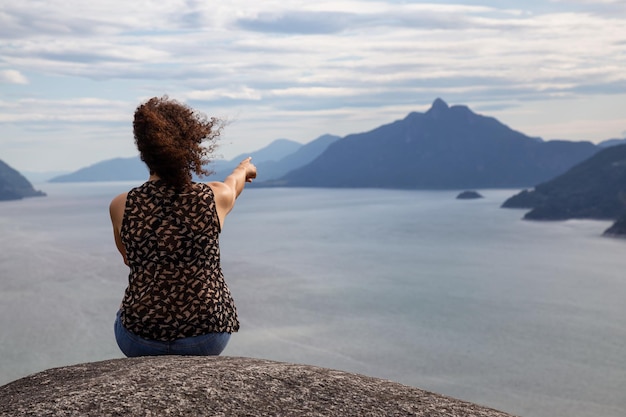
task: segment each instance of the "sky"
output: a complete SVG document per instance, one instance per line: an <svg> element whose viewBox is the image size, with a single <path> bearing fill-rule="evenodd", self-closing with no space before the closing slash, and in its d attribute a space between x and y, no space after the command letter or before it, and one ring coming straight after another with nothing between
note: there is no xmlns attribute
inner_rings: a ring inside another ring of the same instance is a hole
<svg viewBox="0 0 626 417"><path fill-rule="evenodd" d="M216 156L227 159L262 148L280 137L306 143L326 133L342 136L364 132L405 117L410 111L426 112L437 97L452 105L463 104L480 114L491 116L529 136L553 139L600 141L626 137L626 0L467 1L355 0L310 1L292 0L233 0L218 2L194 0L0 0L0 159L21 172L68 172L111 158L136 156L132 132L132 115L138 105L151 97L167 95L209 116L227 120Z"/></svg>

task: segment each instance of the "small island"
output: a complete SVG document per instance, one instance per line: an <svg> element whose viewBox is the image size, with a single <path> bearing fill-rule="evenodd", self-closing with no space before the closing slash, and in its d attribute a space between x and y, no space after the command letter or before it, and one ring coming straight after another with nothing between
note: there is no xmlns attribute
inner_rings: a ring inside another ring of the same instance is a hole
<svg viewBox="0 0 626 417"><path fill-rule="evenodd" d="M476 191L468 190L466 190L457 195L456 199L466 200L471 199L477 199L484 198L481 194Z"/></svg>

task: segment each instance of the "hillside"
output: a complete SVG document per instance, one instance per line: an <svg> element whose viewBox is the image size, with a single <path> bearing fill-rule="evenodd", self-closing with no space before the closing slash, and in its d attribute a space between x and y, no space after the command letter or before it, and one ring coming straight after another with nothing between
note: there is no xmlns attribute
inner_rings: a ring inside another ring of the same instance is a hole
<svg viewBox="0 0 626 417"><path fill-rule="evenodd" d="M475 114L468 107L459 105L450 107L442 99L437 99L426 113L411 113L406 118L364 133L349 135L331 144L326 151L308 165L294 171L267 185L284 186L393 188L428 189L502 188L533 186L556 176L597 152L600 148L588 142L552 141L545 142L513 130L493 118Z"/></svg>
<svg viewBox="0 0 626 417"><path fill-rule="evenodd" d="M253 155L253 161L257 167L258 171L258 176L255 183L279 178L291 171L306 165L311 162L326 150L328 146L340 138L337 136L326 134L304 145L302 145L294 152L279 159L267 160L261 160L256 156ZM223 177L231 172L229 170L221 175L217 174L218 177ZM236 158L231 161L237 163L241 160Z"/></svg>
<svg viewBox="0 0 626 417"><path fill-rule="evenodd" d="M249 153L241 154L227 161L223 160L214 161L209 168L214 171L210 178L204 178L203 180L211 179L222 180L247 156L251 156L253 162L257 168L258 175L252 186L260 182L273 180L282 176L292 170L308 163L321 154L329 144L340 138L332 135L324 135L304 145L300 143L284 139L279 139L274 141L267 146L258 150Z"/></svg>
<svg viewBox="0 0 626 417"><path fill-rule="evenodd" d="M539 184L532 190L525 190L505 201L502 208L522 208L533 209L524 215L524 219L541 220L563 220L576 218L591 219L609 219L614 220L626 213L626 145L619 145L606 148L552 180Z"/></svg>
<svg viewBox="0 0 626 417"><path fill-rule="evenodd" d="M39 190L35 190L30 182L22 175L17 171L1 160L0 161L0 201L16 200L21 199L26 197L45 196L46 194Z"/></svg>
<svg viewBox="0 0 626 417"><path fill-rule="evenodd" d="M251 155L256 160L265 162L266 161L277 161L290 155L299 150L303 145L297 142L287 139L276 139L269 145L251 153L253 154L247 153L241 154L231 159L230 161L238 163L242 160Z"/></svg>
<svg viewBox="0 0 626 417"><path fill-rule="evenodd" d="M613 225L604 232L604 235L608 236L619 237L626 237L626 211L621 217L617 219Z"/></svg>

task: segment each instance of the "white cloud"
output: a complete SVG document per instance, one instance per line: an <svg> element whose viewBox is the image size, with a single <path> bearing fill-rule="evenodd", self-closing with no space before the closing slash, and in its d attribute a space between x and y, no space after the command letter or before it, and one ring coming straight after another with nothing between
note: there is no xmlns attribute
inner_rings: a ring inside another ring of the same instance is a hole
<svg viewBox="0 0 626 417"><path fill-rule="evenodd" d="M0 83L18 84L22 84L24 85L29 83L28 79L22 74L16 70L0 70Z"/></svg>
<svg viewBox="0 0 626 417"><path fill-rule="evenodd" d="M0 122L9 123L30 123L53 122L74 122L78 123L97 122L101 123L110 122L130 122L134 109L130 107L128 103L121 101L107 100L96 98L58 99L32 99L27 98L12 102L5 101L0 102L3 111L0 115Z"/></svg>
<svg viewBox="0 0 626 417"><path fill-rule="evenodd" d="M213 101L222 99L245 100L257 101L262 99L260 92L245 86L241 87L231 88L227 89L223 88L211 90L193 91L183 94L184 98L202 101Z"/></svg>
<svg viewBox="0 0 626 417"><path fill-rule="evenodd" d="M626 10L618 8L622 2L529 2L509 8L494 0L474 5L447 2L338 0L334 1L265 1L237 0L215 3L192 0L151 1L51 0L44 2L14 2L5 6L0 14L0 36L8 41L0 43L0 82L10 83L11 95L3 95L1 121L27 126L30 122L63 124L120 123L130 120L135 106L145 98L165 94L202 106L202 112L235 115L238 121L226 129L245 138L252 131L256 138L295 137L309 139L326 132L342 134L365 128L363 123L385 122L430 104L436 96L447 101L509 109L556 98L579 99L600 94L620 95L626 93ZM551 134L567 125L567 119L553 124L542 121ZM83 96L101 99L101 103L84 102ZM613 129L622 120L616 116L610 124Z"/></svg>

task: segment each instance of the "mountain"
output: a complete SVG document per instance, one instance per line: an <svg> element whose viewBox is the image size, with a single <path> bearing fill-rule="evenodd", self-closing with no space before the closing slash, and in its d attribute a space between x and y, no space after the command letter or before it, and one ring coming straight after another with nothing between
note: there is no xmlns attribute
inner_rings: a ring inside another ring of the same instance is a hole
<svg viewBox="0 0 626 417"><path fill-rule="evenodd" d="M211 177L222 181L245 157L251 156L253 162L257 168L258 174L257 179L250 185L255 186L258 182L270 181L279 178L292 170L307 164L319 156L330 144L339 139L340 137L326 134L304 145L292 141L288 141L291 145L285 147L285 139L280 139L271 143L266 147L254 152L246 154L242 154L228 161L219 160L212 163L210 167L214 172Z"/></svg>
<svg viewBox="0 0 626 417"><path fill-rule="evenodd" d="M299 150L303 145L300 143L287 139L279 139L275 140L265 147L251 153L247 153L241 154L231 159L232 163L236 161L238 163L249 156L252 156L253 160L261 162L272 161L277 161L290 155Z"/></svg>
<svg viewBox="0 0 626 417"><path fill-rule="evenodd" d="M601 148L588 142L575 142L563 140L542 141L513 130L493 118L476 114L464 105L448 106L442 99L437 99L426 113L410 113L406 118L364 133L350 135L343 138L327 134L305 145L284 139L280 139L255 152L241 155L229 161L215 160L208 166L214 173L211 177L194 179L205 181L211 179L223 180L244 157L251 155L259 173L253 186L293 186L437 189L514 188L530 187L559 175L577 163L591 156ZM51 182L137 180L146 178L148 172L138 157L104 161L70 174L53 178Z"/></svg>
<svg viewBox="0 0 626 417"><path fill-rule="evenodd" d="M144 180L148 178L148 171L144 163L140 160L139 156L127 158L118 158L102 161L71 173L54 177L48 181L53 183L64 182L84 182L107 181L117 181Z"/></svg>
<svg viewBox="0 0 626 417"><path fill-rule="evenodd" d="M260 174L267 178L266 167L268 164L270 166L276 162L300 150L304 146L300 143L286 139L277 139L265 147L253 152L241 154L229 160L216 160L212 162L208 168L214 172L209 178L196 178L196 180L203 180L205 181L214 179L218 180L222 180L244 159L250 156L253 162L257 167Z"/></svg>
<svg viewBox="0 0 626 417"><path fill-rule="evenodd" d="M598 146L603 147L607 147L619 145L624 144L626 144L626 138L622 139L610 139L599 143Z"/></svg>
<svg viewBox="0 0 626 417"><path fill-rule="evenodd" d="M508 127L493 118L476 114L464 105L448 106L442 99L436 99L430 109L424 113L412 112L404 119L380 127L368 132L350 135L334 142L317 158L309 164L287 174L279 180L267 184L278 186L344 187L431 189L506 188L532 186L552 178L564 172L575 164L593 155L600 148L588 142L546 141L529 137Z"/></svg>
<svg viewBox="0 0 626 417"><path fill-rule="evenodd" d="M306 165L311 162L324 152L329 145L340 139L340 137L328 134L326 134L302 146L294 152L278 160L259 161L254 155L253 161L257 167L258 173L257 181L259 182L278 179L293 170ZM239 159L234 159L233 162L239 162Z"/></svg>
<svg viewBox="0 0 626 417"><path fill-rule="evenodd" d="M1 160L0 161L0 201L14 200L18 200L26 197L45 196L46 194L39 190L35 190L30 182L21 174L16 170Z"/></svg>
<svg viewBox="0 0 626 417"><path fill-rule="evenodd" d="M626 213L617 219L613 225L604 232L604 236L621 237L626 237Z"/></svg>
<svg viewBox="0 0 626 417"><path fill-rule="evenodd" d="M316 157L334 140L339 138L335 136L325 135L305 145L286 139L279 139L274 141L267 146L251 153L239 155L231 160L214 160L206 167L214 173L209 177L193 179L206 181L214 178L222 181L244 158L251 155L259 171L260 179L273 179L293 169L309 162ZM145 180L149 174L145 165L138 156L126 158L118 158L102 161L71 173L53 177L48 182L77 182Z"/></svg>
<svg viewBox="0 0 626 417"><path fill-rule="evenodd" d="M578 164L563 174L549 181L539 184L532 190L524 190L505 201L502 207L507 208L520 208L533 209L524 215L524 219L541 220L563 220L576 218L593 219L606 219L615 220L626 213L626 144L613 146L603 149L588 159Z"/></svg>

